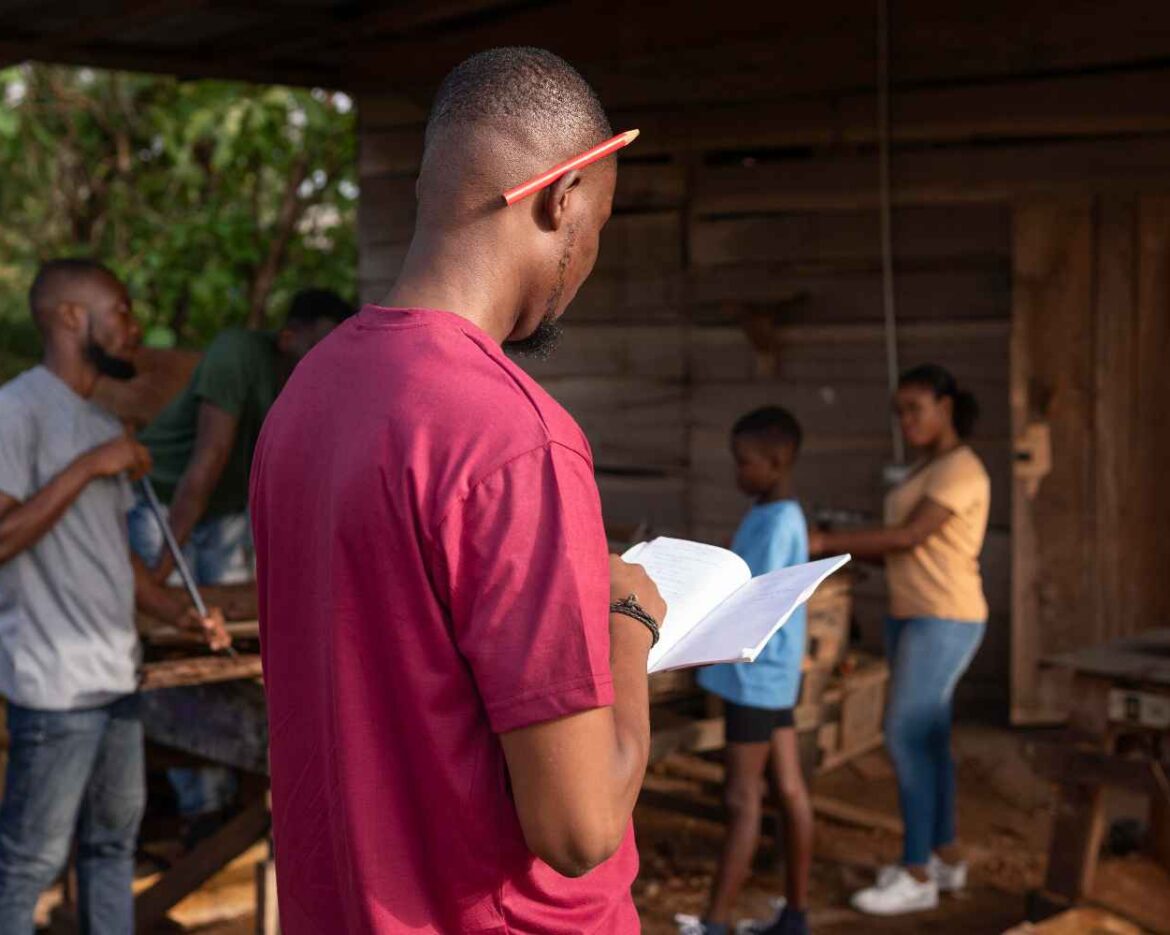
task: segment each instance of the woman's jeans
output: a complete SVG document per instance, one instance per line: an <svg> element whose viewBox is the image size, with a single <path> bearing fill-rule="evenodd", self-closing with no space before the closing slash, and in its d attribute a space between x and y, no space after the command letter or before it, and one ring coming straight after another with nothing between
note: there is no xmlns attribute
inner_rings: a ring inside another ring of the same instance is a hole
<svg viewBox="0 0 1170 935"><path fill-rule="evenodd" d="M932 851L955 841L955 769L950 747L953 695L955 686L975 655L985 630L985 624L926 617L886 620L886 646L891 669L890 696L884 720L885 742L895 766L904 825L903 863L908 866L927 865Z"/></svg>
<svg viewBox="0 0 1170 935"><path fill-rule="evenodd" d="M31 935L34 929L34 910L41 892L54 882L66 864L72 840L76 834L80 931L94 935L131 935L134 924L132 884L137 833L145 805L143 735L137 695L131 695L98 708L57 711L33 710L9 703L7 719L11 739L3 802L0 812L0 931L5 935Z"/></svg>

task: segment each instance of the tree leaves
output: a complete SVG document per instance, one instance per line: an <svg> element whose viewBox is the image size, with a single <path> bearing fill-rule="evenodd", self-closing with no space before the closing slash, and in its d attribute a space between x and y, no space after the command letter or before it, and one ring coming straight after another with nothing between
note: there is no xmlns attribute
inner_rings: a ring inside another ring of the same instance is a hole
<svg viewBox="0 0 1170 935"><path fill-rule="evenodd" d="M226 325L277 323L294 291L308 285L332 288L354 298L356 274L356 215L355 116L350 98L337 92L212 81L182 82L171 78L36 65L0 70L0 291L0 323L27 321L26 292L38 262L56 255L89 255L106 263L126 279L145 327L178 326L181 343L201 345ZM13 348L15 324L0 329L0 353ZM21 328L20 350L29 346Z"/></svg>

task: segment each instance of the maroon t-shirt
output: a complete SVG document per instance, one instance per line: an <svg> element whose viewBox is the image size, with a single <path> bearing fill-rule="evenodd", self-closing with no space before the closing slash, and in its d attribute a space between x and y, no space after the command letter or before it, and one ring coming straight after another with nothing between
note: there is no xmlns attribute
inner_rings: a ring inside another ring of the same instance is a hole
<svg viewBox="0 0 1170 935"><path fill-rule="evenodd" d="M616 856L579 879L564 878L529 853L518 821L498 734L610 703L607 549L589 448L577 424L480 329L451 312L369 306L336 330L301 362L268 416L255 456L250 504L257 554L263 661L269 712L274 833L282 930L288 935L351 932L627 933L640 930L629 889L639 864L631 828Z"/></svg>

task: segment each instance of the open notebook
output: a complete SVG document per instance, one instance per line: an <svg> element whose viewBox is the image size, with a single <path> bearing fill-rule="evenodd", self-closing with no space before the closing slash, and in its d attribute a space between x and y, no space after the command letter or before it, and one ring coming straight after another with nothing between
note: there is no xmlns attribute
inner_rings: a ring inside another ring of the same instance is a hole
<svg viewBox="0 0 1170 935"><path fill-rule="evenodd" d="M649 673L724 662L754 662L769 640L799 606L808 600L823 580L851 560L848 554L781 569L753 578L745 560L727 549L691 541L661 537L634 546L623 555L623 560L643 565L669 607L659 643L649 652L648 669Z"/></svg>

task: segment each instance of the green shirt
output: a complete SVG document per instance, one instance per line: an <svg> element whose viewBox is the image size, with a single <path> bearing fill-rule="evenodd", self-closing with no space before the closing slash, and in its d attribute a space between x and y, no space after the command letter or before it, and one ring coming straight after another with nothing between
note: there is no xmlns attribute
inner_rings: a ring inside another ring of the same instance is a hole
<svg viewBox="0 0 1170 935"><path fill-rule="evenodd" d="M229 329L220 333L207 349L186 387L138 437L150 451L154 462L151 477L161 498L169 503L194 451L200 405L206 401L239 419L235 443L218 484L211 496L205 515L214 516L243 512L246 508L251 461L262 423L280 388L282 370L274 333Z"/></svg>

